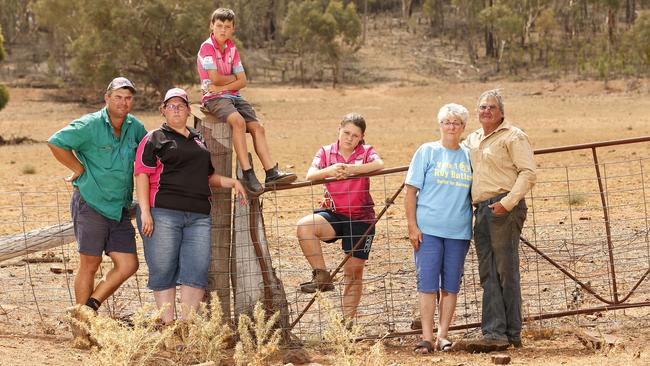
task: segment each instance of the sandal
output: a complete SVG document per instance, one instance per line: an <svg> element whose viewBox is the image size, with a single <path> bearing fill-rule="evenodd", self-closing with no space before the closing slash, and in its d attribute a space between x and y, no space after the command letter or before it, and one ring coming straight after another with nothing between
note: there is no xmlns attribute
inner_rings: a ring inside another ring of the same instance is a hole
<svg viewBox="0 0 650 366"><path fill-rule="evenodd" d="M438 340L438 344L440 351L446 352L451 351L453 343L449 340L445 338L441 338L439 339Z"/></svg>
<svg viewBox="0 0 650 366"><path fill-rule="evenodd" d="M433 353L434 349L433 344L429 341L423 340L416 344L416 345L413 350L414 353L419 354L426 354Z"/></svg>

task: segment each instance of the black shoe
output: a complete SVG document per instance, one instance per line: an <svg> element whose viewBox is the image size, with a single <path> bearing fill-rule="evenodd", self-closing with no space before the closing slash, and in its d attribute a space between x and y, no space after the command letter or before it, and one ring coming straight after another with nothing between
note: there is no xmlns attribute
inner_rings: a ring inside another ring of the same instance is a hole
<svg viewBox="0 0 650 366"><path fill-rule="evenodd" d="M508 339L509 344L510 344L515 348L520 348L522 347L522 343L521 339Z"/></svg>
<svg viewBox="0 0 650 366"><path fill-rule="evenodd" d="M295 173L281 171L278 167L277 162L274 167L266 171L265 185L274 185L287 184L291 183L297 179L297 177Z"/></svg>
<svg viewBox="0 0 650 366"><path fill-rule="evenodd" d="M255 174L253 169L249 169L242 172L243 177L242 177L241 181L245 189L254 195L259 195L264 192L264 188L258 180Z"/></svg>

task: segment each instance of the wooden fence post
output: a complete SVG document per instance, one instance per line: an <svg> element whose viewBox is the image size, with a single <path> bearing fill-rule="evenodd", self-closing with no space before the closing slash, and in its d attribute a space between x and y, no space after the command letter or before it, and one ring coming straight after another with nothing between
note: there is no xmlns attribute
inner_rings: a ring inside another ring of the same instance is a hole
<svg viewBox="0 0 650 366"><path fill-rule="evenodd" d="M262 206L259 197L248 195L249 205L241 205L239 201L234 202L232 267L234 296L234 313L237 320L241 314L251 315L256 302L262 302L267 315L270 316L276 312L281 313L275 326L281 329L284 342L290 341L289 326L289 312L287 299L282 282L277 276L273 267L268 244L266 237ZM241 178L241 169L237 168L237 176ZM252 168L252 160L249 153L249 158Z"/></svg>
<svg viewBox="0 0 650 366"><path fill-rule="evenodd" d="M211 259L209 273L207 295L215 291L219 299L224 316L229 320L231 315L230 296L230 258L232 237L231 233L232 189L221 188L212 190L212 200ZM226 177L232 177L232 153L231 130L229 125L219 121L215 116L204 111L197 105L191 105L195 128L199 129L205 139L207 147L210 152L213 165L216 173Z"/></svg>

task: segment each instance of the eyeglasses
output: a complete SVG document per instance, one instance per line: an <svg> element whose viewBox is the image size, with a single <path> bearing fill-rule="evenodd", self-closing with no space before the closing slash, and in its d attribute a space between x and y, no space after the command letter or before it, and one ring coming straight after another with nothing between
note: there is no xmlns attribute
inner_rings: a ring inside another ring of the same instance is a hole
<svg viewBox="0 0 650 366"><path fill-rule="evenodd" d="M479 108L480 111L485 111L489 110L490 111L494 111L498 109L498 106L496 105L480 105Z"/></svg>
<svg viewBox="0 0 650 366"><path fill-rule="evenodd" d="M460 122L453 122L445 121L440 124L446 127L451 127L451 126L455 127L459 127L463 124Z"/></svg>
<svg viewBox="0 0 650 366"><path fill-rule="evenodd" d="M188 108L188 106L184 104L180 104L176 105L172 104L167 104L165 107L166 110L171 111L177 110L178 111L186 111Z"/></svg>

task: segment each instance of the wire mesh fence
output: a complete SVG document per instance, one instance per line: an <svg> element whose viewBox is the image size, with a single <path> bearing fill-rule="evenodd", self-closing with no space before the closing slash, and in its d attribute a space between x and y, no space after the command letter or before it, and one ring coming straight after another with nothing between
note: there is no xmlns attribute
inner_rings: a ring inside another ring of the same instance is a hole
<svg viewBox="0 0 650 366"><path fill-rule="evenodd" d="M649 305L650 291L647 276L650 271L649 210L650 192L650 158L641 158L594 163L586 161L575 165L541 164L536 185L526 198L529 209L520 247L523 312L525 317L538 320L605 309ZM0 282L0 322L16 324L26 328L49 328L58 321L65 308L74 303L74 278L78 263L76 243L70 241L70 233L59 232L51 248L28 254L20 245L44 227L69 224L69 199L72 191L27 192L0 192L0 205L3 219L0 223ZM385 213L378 219L372 249L364 271L363 292L356 320L364 329L366 336L415 333L412 326L419 313L412 247L408 240L401 193L392 205L386 204L402 188L406 167L387 170L371 178L371 193L378 212L385 208ZM302 293L298 284L311 279L311 270L299 247L296 235L296 222L313 211L323 197L322 185L317 184L267 192L261 199L264 227L263 235L277 277L281 280L286 294L289 323L295 336L305 340L321 337L328 318L318 301L309 307L313 295ZM151 291L147 289L147 268L138 237L140 268L101 308L115 317L127 317L145 303L153 302ZM455 327L474 328L480 323L482 295L475 252L471 245L465 264L465 272L456 310ZM328 269L332 270L344 259L339 242L322 245ZM249 257L237 257L239 265L217 269L234 277L245 276L242 263L259 260L252 251ZM322 294L341 311L343 285L339 274L335 279L335 290ZM8 238L18 248L16 257L6 258ZM110 269L111 261L105 258L100 275ZM537 162L543 162L546 155L538 155ZM230 306L231 316L235 314L234 306Z"/></svg>

